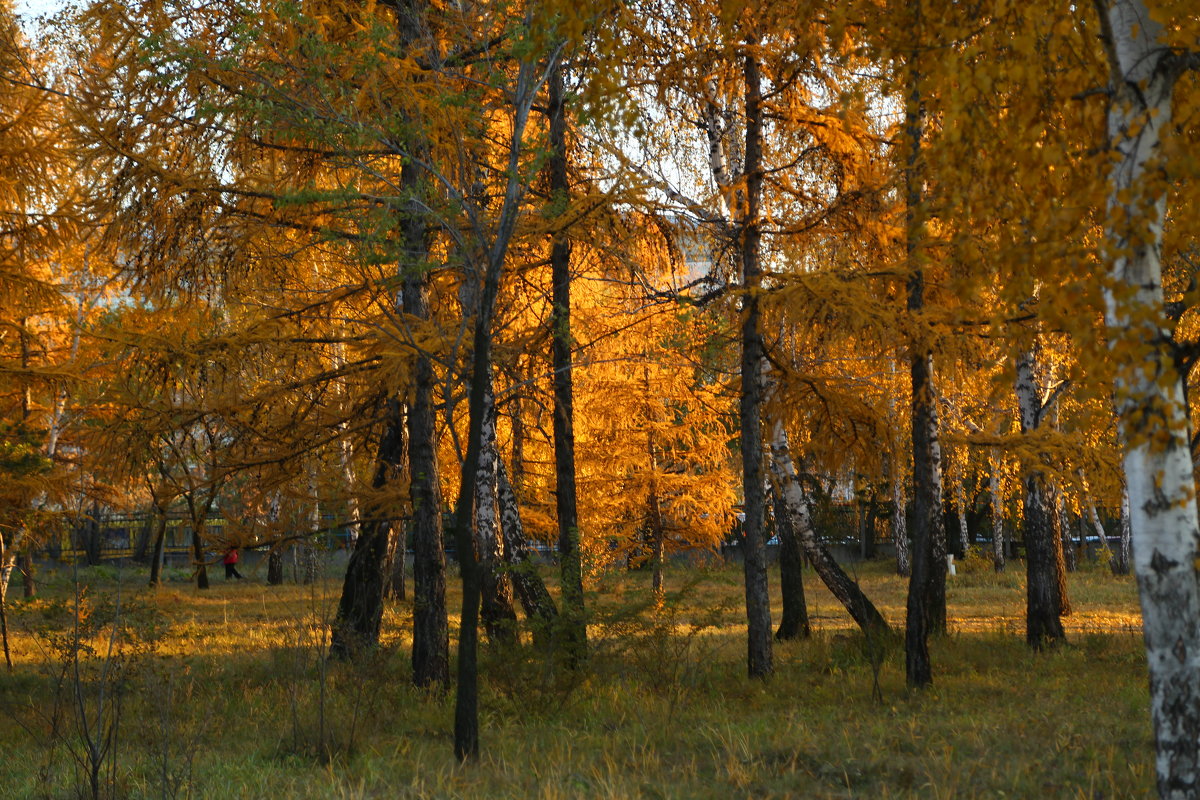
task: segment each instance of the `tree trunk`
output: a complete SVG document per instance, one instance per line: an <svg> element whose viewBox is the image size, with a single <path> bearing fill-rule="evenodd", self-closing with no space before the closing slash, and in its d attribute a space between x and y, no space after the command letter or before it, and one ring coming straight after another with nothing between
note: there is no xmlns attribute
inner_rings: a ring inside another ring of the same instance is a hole
<svg viewBox="0 0 1200 800"><path fill-rule="evenodd" d="M362 530L349 559L338 608L331 632L330 655L340 659L354 658L378 643L383 610L383 591L387 570L387 550L391 521L401 516L388 508L379 508L371 515L372 519ZM372 487L378 491L397 479L404 453L404 420L399 400L388 400L385 428L380 442Z"/></svg>
<svg viewBox="0 0 1200 800"><path fill-rule="evenodd" d="M285 577L284 571L283 548L281 545L277 544L271 547L268 553L267 576L267 584L275 586L283 584Z"/></svg>
<svg viewBox="0 0 1200 800"><path fill-rule="evenodd" d="M777 486L773 489L776 530L780 540L779 558L780 581L782 600L782 617L774 638L779 641L806 638L811 635L811 626L808 616L803 583L803 552L781 491Z"/></svg>
<svg viewBox="0 0 1200 800"><path fill-rule="evenodd" d="M1005 571L1004 534L1004 523L1002 501L1000 494L1000 461L997 453L993 452L990 459L989 489L992 532L992 552L994 571L998 573Z"/></svg>
<svg viewBox="0 0 1200 800"><path fill-rule="evenodd" d="M446 600L446 565L442 525L442 502L438 467L434 391L435 376L431 359L426 355L417 353L413 399L409 414L409 448L410 492L413 520L413 682L417 687L449 686L449 633ZM422 276L404 283L404 306L409 313L420 319L429 319L429 278Z"/></svg>
<svg viewBox="0 0 1200 800"><path fill-rule="evenodd" d="M192 541L193 559L195 567L195 573L197 589L202 590L208 589L210 585L205 562L204 561L204 549L203 540L196 526L193 523L192 530Z"/></svg>
<svg viewBox="0 0 1200 800"><path fill-rule="evenodd" d="M1078 473L1083 488L1088 522L1094 534L1097 538L1097 544L1098 552L1107 554L1110 563L1112 559L1112 555L1105 529L1097 511L1094 499L1090 493L1084 474L1081 469ZM1086 539L1081 547L1086 548Z"/></svg>
<svg viewBox="0 0 1200 800"><path fill-rule="evenodd" d="M321 525L321 515L315 467L310 467L309 472L308 488L311 502L309 520L309 534L305 536L301 546L302 574L301 582L305 585L310 585L316 582L320 570L318 537L322 536ZM385 583L388 571L385 566ZM390 566L389 559L386 566Z"/></svg>
<svg viewBox="0 0 1200 800"><path fill-rule="evenodd" d="M649 472L649 484L647 498L647 521L646 526L650 539L652 566L652 595L657 606L661 606L665 598L664 574L666 562L666 534L658 487L658 459L653 426L656 420L652 419L653 412L650 406L651 388L648 365L643 363L642 388L646 398L644 409L647 424L646 437L646 449Z"/></svg>
<svg viewBox="0 0 1200 800"><path fill-rule="evenodd" d="M1060 575L1064 575L1060 526L1052 488L1038 466L1027 467L1023 517L1026 554L1027 589L1027 643L1035 649L1056 645L1066 639L1061 622L1063 592ZM1016 363L1016 391L1023 434L1031 434L1042 425L1044 408L1035 374L1036 364L1035 351L1032 347L1021 352Z"/></svg>
<svg viewBox="0 0 1200 800"><path fill-rule="evenodd" d="M860 556L864 561L875 559L875 530L874 499L873 495L869 498L862 499L857 505L858 528L860 549Z"/></svg>
<svg viewBox="0 0 1200 800"><path fill-rule="evenodd" d="M1054 553L1058 531L1054 510L1048 496L1049 489L1040 473L1031 473L1025 480L1024 526L1027 572L1027 643L1037 650L1066 640L1060 618L1059 589Z"/></svg>
<svg viewBox="0 0 1200 800"><path fill-rule="evenodd" d="M1077 554L1070 536L1070 512L1066 504L1061 486L1055 485L1053 491L1055 509L1058 516L1060 533L1060 549L1062 553L1065 572L1075 572L1077 568Z"/></svg>
<svg viewBox="0 0 1200 800"><path fill-rule="evenodd" d="M32 552L27 548L20 556L20 561L23 578L24 599L31 599L35 597L37 592L36 587L35 568L35 564Z"/></svg>
<svg viewBox="0 0 1200 800"><path fill-rule="evenodd" d="M554 402L555 411L553 421L558 539L561 573L562 630L565 656L568 664L578 664L586 657L587 635L582 578L581 539L578 524L575 459L572 363L570 241L562 234L554 238L551 248L551 266L553 290L551 320ZM568 174L563 66L558 64L548 78L549 102L549 183L552 203L565 207L569 200L570 190Z"/></svg>
<svg viewBox="0 0 1200 800"><path fill-rule="evenodd" d="M388 548L388 555L389 571L385 589L385 596L396 601L404 601L406 597L406 553L407 549L406 536L406 525L401 520L391 527Z"/></svg>
<svg viewBox="0 0 1200 800"><path fill-rule="evenodd" d="M906 683L912 689L932 684L932 667L928 650L928 636L946 630L945 585L945 533L941 507L942 491L941 460L932 353L926 342L918 340L910 344L911 415L913 458L913 541L912 568L906 608ZM906 257L909 274L907 286L907 309L914 315L923 309L925 280L920 251L925 245L925 216L921 162L924 108L920 87L921 78L919 45L914 45L908 62L909 88L905 111L905 134L908 150L904 174L906 205ZM913 36L919 40L923 23L921 4L914 5Z"/></svg>
<svg viewBox="0 0 1200 800"><path fill-rule="evenodd" d="M475 476L475 535L480 561L482 606L481 617L489 642L511 645L517 642L517 622L514 608L512 583L504 566L504 548L497 511L498 454L495 402L491 367L479 379L485 382L479 464Z"/></svg>
<svg viewBox="0 0 1200 800"><path fill-rule="evenodd" d="M952 551L956 557L963 558L968 544L970 535L968 529L968 510L963 476L959 475L954 481L954 501L958 531L958 536Z"/></svg>
<svg viewBox="0 0 1200 800"><path fill-rule="evenodd" d="M1112 152L1105 248L1112 280L1104 286L1108 340L1119 368L1113 387L1121 440L1125 446L1124 468L1128 490L1135 574L1138 582L1150 679L1151 708L1156 741L1158 790L1161 798L1194 798L1200 795L1200 588L1197 578L1197 511L1184 387L1176 365L1171 332L1163 328L1163 296L1160 258L1168 188L1175 182L1159 148L1160 133L1171 125L1172 94L1182 57L1160 41L1163 17L1141 0L1095 0L1112 75L1108 123Z"/></svg>
<svg viewBox="0 0 1200 800"><path fill-rule="evenodd" d="M498 464L498 485L501 516L501 530L504 540L504 555L509 564L515 592L528 619L532 624L535 642L547 640L558 614L557 608L529 554L528 543L524 534L517 498L513 487L510 483L505 465L502 458Z"/></svg>
<svg viewBox="0 0 1200 800"><path fill-rule="evenodd" d="M907 578L911 572L911 560L908 536L907 521L907 500L904 489L903 475L900 467L896 463L898 459L893 458L891 463L892 471L891 481L892 509L891 527L893 540L896 548L896 558L897 574Z"/></svg>
<svg viewBox="0 0 1200 800"><path fill-rule="evenodd" d="M167 526L167 510L165 504L156 502L155 509L155 532L153 538L154 543L148 584L152 587L160 585L165 551L165 542Z"/></svg>
<svg viewBox="0 0 1200 800"><path fill-rule="evenodd" d="M757 293L761 283L759 204L762 184L762 134L763 114L759 66L754 55L747 55L744 60L745 101L746 115L745 152L746 213L740 225L742 277L745 288L741 329L741 389L739 403L740 434L745 522L742 541L748 633L748 672L751 677L766 677L773 671L771 618L764 536L765 506L762 431L763 379L762 375L765 353L761 332L759 299Z"/></svg>
<svg viewBox="0 0 1200 800"><path fill-rule="evenodd" d="M84 530L84 547L87 566L97 566L101 563L102 547L102 540L101 515L98 503L94 502Z"/></svg>
<svg viewBox="0 0 1200 800"><path fill-rule="evenodd" d="M887 622L854 580L849 578L817 538L812 526L808 505L803 493L790 452L790 446L785 428L779 419L772 420L771 467L785 507L788 522L797 536L801 547L809 562L830 591L842 604L867 636L875 636L887 633L889 629Z"/></svg>
<svg viewBox="0 0 1200 800"><path fill-rule="evenodd" d="M3 653L7 670L11 673L13 669L10 647L7 614L7 581L2 581L0 585L0 644L2 644ZM0 564L11 564L11 556L4 540L2 532L0 535Z"/></svg>
<svg viewBox="0 0 1200 800"><path fill-rule="evenodd" d="M145 520L139 531L133 553L132 560L138 564L147 562L152 537L153 525L153 512Z"/></svg>
<svg viewBox="0 0 1200 800"><path fill-rule="evenodd" d="M657 605L661 606L665 599L665 567L666 563L665 542L665 534L659 501L657 494L651 494L649 501L649 515L650 519L649 528L651 542L652 576L652 595Z"/></svg>
<svg viewBox="0 0 1200 800"><path fill-rule="evenodd" d="M1110 564L1112 572L1116 575L1127 575L1131 572L1132 558L1132 533L1131 516L1129 504L1129 495L1127 487L1123 486L1120 513L1120 534L1118 550L1113 554Z"/></svg>
<svg viewBox="0 0 1200 800"><path fill-rule="evenodd" d="M204 543L201 530L207 519L207 513L211 505L211 501L205 506L203 515L198 512L195 501L194 491L188 491L185 496L191 522L191 537L192 557L197 588L199 590L206 590L210 587L204 556Z"/></svg>

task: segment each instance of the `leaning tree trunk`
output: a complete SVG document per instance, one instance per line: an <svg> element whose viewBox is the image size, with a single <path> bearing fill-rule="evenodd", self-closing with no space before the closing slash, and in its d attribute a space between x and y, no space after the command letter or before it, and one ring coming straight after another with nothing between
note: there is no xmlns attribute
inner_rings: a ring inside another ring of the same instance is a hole
<svg viewBox="0 0 1200 800"><path fill-rule="evenodd" d="M780 582L782 599L782 616L774 638L780 641L807 638L812 634L807 609L803 583L803 551L781 491L776 485L773 489L776 530L780 540L779 557Z"/></svg>
<svg viewBox="0 0 1200 800"><path fill-rule="evenodd" d="M812 526L808 505L804 497L791 455L787 433L781 420L775 418L772 422L771 465L776 484L780 489L788 520L797 536L803 552L828 589L843 605L867 636L886 634L890 629L886 621L855 581L849 578L817 537Z"/></svg>
<svg viewBox="0 0 1200 800"><path fill-rule="evenodd" d="M561 573L562 632L564 639L564 654L569 664L577 664L586 657L587 634L583 592L581 543L577 506L574 432L571 309L570 241L560 233L551 242L552 307L550 323L552 340L554 411L553 421L559 556ZM548 78L549 118L549 185L553 202L565 207L570 195L567 155L564 81L563 66L560 61L552 70Z"/></svg>
<svg viewBox="0 0 1200 800"><path fill-rule="evenodd" d="M1195 66L1200 54L1175 52L1163 42L1163 17L1141 0L1095 0L1111 72L1108 129L1112 149L1105 255L1109 262L1111 282L1104 285L1108 341L1119 367L1114 392L1129 500L1135 574L1138 582L1150 679L1151 709L1156 742L1158 790L1161 798L1194 798L1200 795L1200 587L1197 576L1197 508L1184 389L1175 358L1171 332L1164 327L1161 258L1167 194L1174 179L1159 145L1161 134L1171 126L1173 88L1186 54Z"/></svg>
<svg viewBox="0 0 1200 800"><path fill-rule="evenodd" d="M532 624L535 642L547 640L558 614L557 608L545 585L529 552L528 542L524 533L517 498L513 487L510 483L505 465L502 458L498 464L498 484L501 515L501 530L504 540L504 553L509 565L515 591L527 618Z"/></svg>

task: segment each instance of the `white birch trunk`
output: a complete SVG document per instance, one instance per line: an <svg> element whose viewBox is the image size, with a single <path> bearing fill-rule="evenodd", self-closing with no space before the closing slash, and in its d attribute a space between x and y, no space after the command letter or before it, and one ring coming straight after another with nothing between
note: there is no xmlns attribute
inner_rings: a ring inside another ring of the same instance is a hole
<svg viewBox="0 0 1200 800"><path fill-rule="evenodd" d="M904 489L904 482L896 463L897 459L893 459L893 473L891 483L891 490L893 509L891 524L894 543L896 548L897 571L900 576L908 576L911 571L911 559L909 548L906 511L907 499Z"/></svg>
<svg viewBox="0 0 1200 800"><path fill-rule="evenodd" d="M965 551L968 546L967 512L966 501L965 482L963 477L960 474L955 481L954 486L954 492L956 511L959 528L959 545L961 549Z"/></svg>
<svg viewBox="0 0 1200 800"><path fill-rule="evenodd" d="M309 534L305 539L303 546L303 573L302 577L303 583L307 585L316 582L319 573L318 538L321 534L321 516L317 477L315 466L309 469L308 486L311 502L310 509Z"/></svg>
<svg viewBox="0 0 1200 800"><path fill-rule="evenodd" d="M346 544L348 550L352 551L358 537L361 517L358 499L357 485L353 467L353 448L347 434L349 426L348 421L340 423L341 437L338 449L339 466L346 498L347 528L348 538ZM344 346L339 342L333 349L333 365L335 369L342 369L345 365ZM342 396L347 397L349 393L344 383L339 390ZM402 308L402 304L398 298L396 304Z"/></svg>
<svg viewBox="0 0 1200 800"><path fill-rule="evenodd" d="M1077 474L1080 480L1083 491L1088 522L1097 538L1100 552L1108 553L1111 561L1112 554L1108 544L1107 535L1097 511L1094 499L1090 492L1089 486L1083 470L1078 470Z"/></svg>
<svg viewBox="0 0 1200 800"><path fill-rule="evenodd" d="M484 411L481 438L479 463L475 483L475 511L477 544L481 561L485 569L494 569L499 562L499 556L502 552L497 511L497 470L498 456L495 403L489 375L488 384L484 391Z"/></svg>
<svg viewBox="0 0 1200 800"><path fill-rule="evenodd" d="M990 459L989 489L993 538L992 545L994 571L1001 572L1005 569L1004 536L1004 518L1002 500L1000 493L1000 476L1001 462L998 452L993 448Z"/></svg>
<svg viewBox="0 0 1200 800"><path fill-rule="evenodd" d="M1163 25L1142 0L1096 1L1112 74L1108 130L1114 158L1110 174L1105 252L1113 281L1105 286L1106 319L1110 344L1122 365L1115 383L1115 400L1125 454L1124 467L1128 492L1134 570L1139 586L1150 680L1151 710L1156 741L1158 790L1161 798L1196 798L1200 792L1200 590L1197 579L1197 511L1183 386L1170 350L1171 335L1164 324L1160 261L1169 177L1159 154L1160 134L1171 122L1176 56L1159 40Z"/></svg>
<svg viewBox="0 0 1200 800"><path fill-rule="evenodd" d="M1131 566L1132 558L1132 535L1128 488L1123 486L1120 514L1120 534L1118 562L1113 570L1121 574L1128 574Z"/></svg>

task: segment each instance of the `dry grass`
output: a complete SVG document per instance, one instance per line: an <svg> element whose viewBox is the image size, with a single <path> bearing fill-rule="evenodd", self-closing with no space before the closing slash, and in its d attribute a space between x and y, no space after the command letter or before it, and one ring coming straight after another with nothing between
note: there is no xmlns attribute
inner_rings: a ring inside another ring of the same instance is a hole
<svg viewBox="0 0 1200 800"><path fill-rule="evenodd" d="M904 689L903 656L896 643L864 642L829 594L808 575L808 603L818 632L811 640L776 647L776 675L767 684L745 678L742 596L737 568L674 573L672 599L660 614L646 608L647 575L609 573L593 594L592 659L580 675L563 672L531 650L484 654L483 755L479 763L460 767L451 755L452 699L418 692L409 686L407 605L388 611L385 644L368 665L327 664L319 647L341 586L337 568L317 587L221 583L201 594L181 581L150 592L141 573L123 574L122 621L141 643L120 672L109 671L110 697L120 689L120 739L107 792L125 797L365 798L404 797L621 798L1144 797L1154 788L1144 670L1134 584L1093 567L1071 577L1070 646L1035 656L1023 646L1023 576L971 571L951 580L951 635L934 643L935 688L912 695ZM70 660L73 582L66 575L46 576L44 597L12 608L16 673L0 682L2 794L13 797L75 797L85 784L70 754L80 726L65 709L53 734L56 671ZM878 563L858 567L865 588L892 624L902 624L906 584ZM117 575L85 574L100 655L105 652ZM67 687L96 688L86 669L105 661L97 657ZM876 665L882 702L872 699Z"/></svg>

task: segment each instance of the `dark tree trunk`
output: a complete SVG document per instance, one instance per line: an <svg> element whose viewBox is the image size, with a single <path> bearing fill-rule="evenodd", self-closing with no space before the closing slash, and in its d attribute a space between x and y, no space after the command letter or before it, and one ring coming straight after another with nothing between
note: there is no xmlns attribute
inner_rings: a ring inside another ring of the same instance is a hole
<svg viewBox="0 0 1200 800"><path fill-rule="evenodd" d="M99 504L93 504L87 523L84 528L84 547L87 566L98 566L101 562L102 538Z"/></svg>
<svg viewBox="0 0 1200 800"><path fill-rule="evenodd" d="M194 493L188 492L185 497L188 507L191 524L191 537L192 557L198 590L206 590L210 587L204 556L204 544L201 532L202 527L205 523L212 504L210 499L204 506L203 513L199 513L195 503Z"/></svg>
<svg viewBox="0 0 1200 800"><path fill-rule="evenodd" d="M553 428L559 553L561 574L561 619L559 624L566 664L578 664L586 658L587 634L582 575L581 539L578 521L575 466L571 316L570 241L560 233L554 238L551 248L552 309L551 318L554 406ZM570 191L568 172L563 67L561 63L553 69L549 79L549 186L553 203L565 207L569 201Z"/></svg>
<svg viewBox="0 0 1200 800"><path fill-rule="evenodd" d="M744 58L746 123L745 142L746 213L740 227L742 274L746 292L743 296L741 378L739 405L740 439L745 520L742 541L747 618L749 676L765 678L773 672L771 618L764 536L765 509L762 430L761 423L763 392L761 369L765 353L761 334L758 289L761 282L759 209L762 181L762 108L759 66L754 56Z"/></svg>
<svg viewBox="0 0 1200 800"><path fill-rule="evenodd" d="M803 552L781 491L774 489L774 506L776 530L780 540L779 558L780 580L782 599L782 618L775 635L776 640L790 640L800 638L808 638L811 634L811 625L808 617L803 582Z"/></svg>
<svg viewBox="0 0 1200 800"><path fill-rule="evenodd" d="M1026 478L1025 509L1024 513L1027 574L1027 643L1035 649L1052 646L1066 639L1061 620L1059 571L1055 565L1061 560L1056 558L1055 550L1061 551L1056 513L1049 497L1049 488L1040 474L1034 473Z"/></svg>
<svg viewBox="0 0 1200 800"><path fill-rule="evenodd" d="M442 501L438 468L436 424L434 406L435 373L430 358L419 353L416 361L413 400L409 414L409 446L410 492L413 520L413 683L419 687L438 686L444 688L449 685L449 632L446 602L446 563L442 525ZM404 304L407 311L420 319L430 318L428 278L421 276L404 284Z"/></svg>
<svg viewBox="0 0 1200 800"><path fill-rule="evenodd" d="M1027 584L1027 643L1036 650L1056 644L1065 638L1060 618L1066 601L1065 578L1059 512L1053 488L1038 467L1028 468L1025 480L1024 519ZM1016 391L1023 434L1031 434L1041 427L1046 409L1041 400L1042 393L1036 375L1037 369L1036 354L1037 342L1036 337L1031 346L1018 355L1016 366Z"/></svg>
<svg viewBox="0 0 1200 800"><path fill-rule="evenodd" d="M921 687L933 683L927 643L928 635L943 633L946 628L945 586L946 558L944 523L941 500L940 452L931 356L925 355L913 359L911 367L913 400L912 410L914 468L914 507L912 569L907 606L906 659L907 682L910 687Z"/></svg>
<svg viewBox="0 0 1200 800"><path fill-rule="evenodd" d="M210 585L205 562L204 561L204 552L203 541L201 536L195 525L192 526L192 540L193 560L195 565L195 569L197 588L201 590L208 589Z"/></svg>
<svg viewBox="0 0 1200 800"><path fill-rule="evenodd" d="M140 529L137 537L132 559L136 563L145 563L148 557L152 537L153 527L153 512L144 522Z"/></svg>
<svg viewBox="0 0 1200 800"><path fill-rule="evenodd" d="M35 564L31 550L26 549L19 558L23 578L24 598L31 599L35 597L37 592L36 587ZM31 546L27 541L27 546Z"/></svg>
<svg viewBox="0 0 1200 800"><path fill-rule="evenodd" d="M910 343L911 413L913 464L912 568L906 610L906 683L912 689L932 684L932 668L928 648L928 635L946 631L945 584L945 533L941 502L942 492L941 463L932 353L928 345L918 338ZM905 135L908 151L904 174L906 206L906 257L909 274L907 289L907 309L913 317L923 309L925 280L921 262L925 233L925 217L921 155L923 140L924 109L921 91L920 51L918 42L909 56L909 89L905 111ZM923 10L918 2L913 8L913 32L919 38Z"/></svg>
<svg viewBox="0 0 1200 800"><path fill-rule="evenodd" d="M873 498L862 502L858 505L859 521L860 557L865 560L874 559L876 554L875 529L875 502Z"/></svg>
<svg viewBox="0 0 1200 800"><path fill-rule="evenodd" d="M268 554L267 577L267 581L269 585L281 585L284 581L285 575L284 570L283 549L279 544L272 546Z"/></svg>
<svg viewBox="0 0 1200 800"><path fill-rule="evenodd" d="M509 564L515 592L533 629L535 643L548 640L558 614L557 608L529 554L528 544L523 531L516 494L508 479L507 471L501 458L498 467L498 483L501 525L501 529L505 544L504 553Z"/></svg>
<svg viewBox="0 0 1200 800"><path fill-rule="evenodd" d="M387 551L391 519L401 515L387 513L388 509L376 508L370 522L363 527L350 556L338 608L331 635L330 654L337 658L352 658L378 643L383 607L383 590L388 568ZM399 401L393 399L388 402L385 429L379 445L373 488L379 490L398 478L404 451L404 420Z"/></svg>
<svg viewBox="0 0 1200 800"><path fill-rule="evenodd" d="M500 276L500 261L494 260L488 262L484 285L475 317L472 354L469 377L468 432L466 453L461 470L460 490L455 512L456 548L462 579L462 599L455 711L454 752L460 761L478 757L479 746L478 699L478 633L482 583L481 563L475 552L474 514L475 482L479 469L486 409L486 392L490 370L491 322Z"/></svg>
<svg viewBox="0 0 1200 800"><path fill-rule="evenodd" d="M397 522L390 530L388 550L388 558L389 568L385 596L395 601L404 601L406 597L406 552L407 548L404 522Z"/></svg>
<svg viewBox="0 0 1200 800"><path fill-rule="evenodd" d="M154 543L148 584L153 587L160 584L165 551L165 543L167 524L167 512L165 504L155 504L155 531L153 537Z"/></svg>

